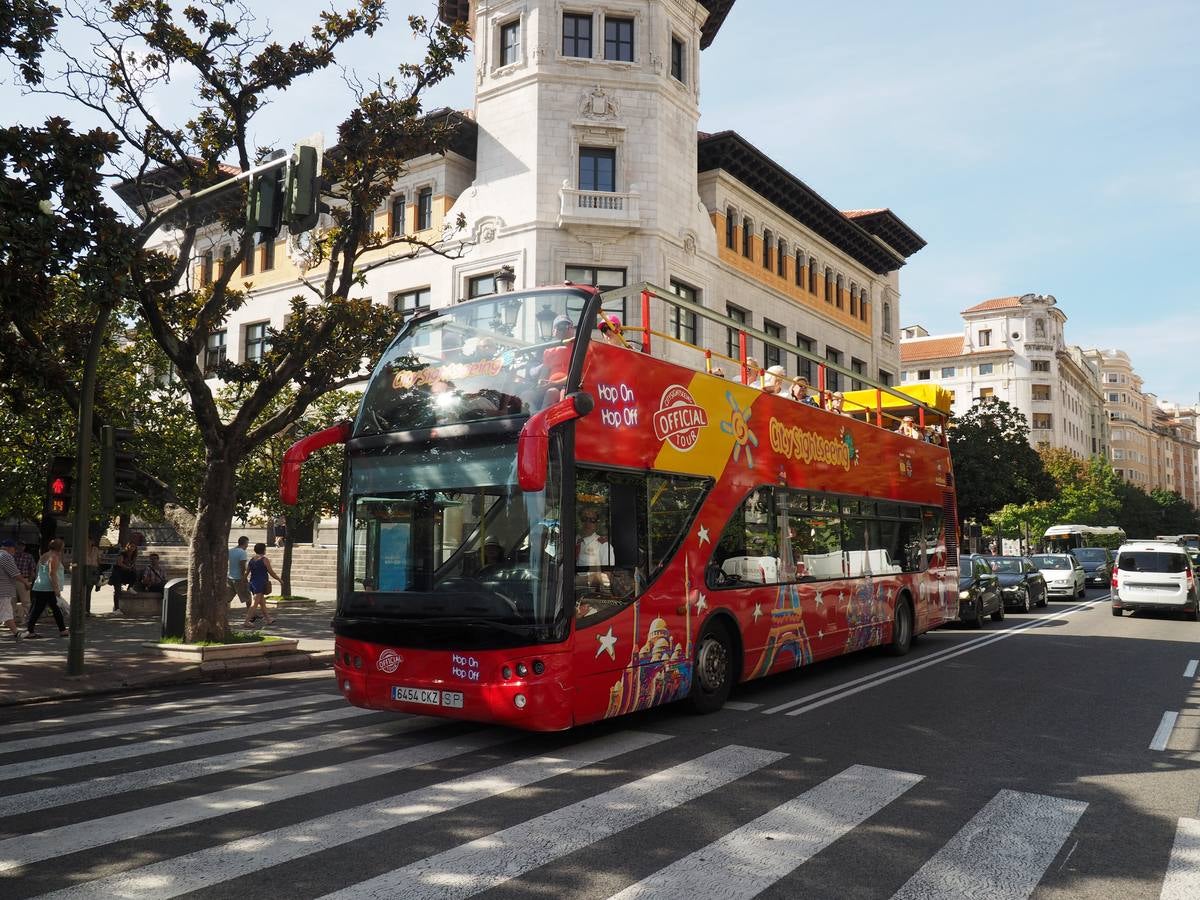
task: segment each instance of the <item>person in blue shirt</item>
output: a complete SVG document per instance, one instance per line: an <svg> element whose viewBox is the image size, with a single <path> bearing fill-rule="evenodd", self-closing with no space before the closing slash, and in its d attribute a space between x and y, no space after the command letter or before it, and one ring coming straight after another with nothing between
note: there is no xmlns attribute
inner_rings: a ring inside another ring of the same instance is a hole
<svg viewBox="0 0 1200 900"><path fill-rule="evenodd" d="M248 607L251 602L251 595L248 583L247 572L247 565L249 558L248 544L250 539L244 535L239 537L236 546L229 551L228 558L228 579L229 599L230 603L235 596L242 600L243 604Z"/></svg>

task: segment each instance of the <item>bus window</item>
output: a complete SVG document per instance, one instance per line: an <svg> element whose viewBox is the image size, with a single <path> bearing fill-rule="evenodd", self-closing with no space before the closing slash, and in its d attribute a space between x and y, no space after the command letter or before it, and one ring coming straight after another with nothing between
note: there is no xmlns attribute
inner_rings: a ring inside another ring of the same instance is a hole
<svg viewBox="0 0 1200 900"><path fill-rule="evenodd" d="M782 562L779 549L778 528L779 518L775 511L772 487L763 487L751 492L730 518L714 551L707 570L707 582L710 587L731 587L749 584L773 584L782 580Z"/></svg>
<svg viewBox="0 0 1200 900"><path fill-rule="evenodd" d="M647 578L652 580L672 556L693 517L708 487L708 482L704 479L684 476L651 474L648 478L648 541Z"/></svg>
<svg viewBox="0 0 1200 900"><path fill-rule="evenodd" d="M791 547L798 580L806 581L842 578L841 518L835 515L823 515L800 513L789 518L789 529L791 537Z"/></svg>

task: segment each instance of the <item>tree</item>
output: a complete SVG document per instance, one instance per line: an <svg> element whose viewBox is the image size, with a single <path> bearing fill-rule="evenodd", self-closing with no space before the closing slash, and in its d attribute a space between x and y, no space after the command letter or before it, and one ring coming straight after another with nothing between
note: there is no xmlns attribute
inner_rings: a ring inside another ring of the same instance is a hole
<svg viewBox="0 0 1200 900"><path fill-rule="evenodd" d="M173 219L172 244L161 252L141 250L159 226L152 216L164 206L228 179L230 166L246 172L261 155L249 142L249 122L274 93L291 89L305 76L332 66L339 50L355 36L373 36L386 21L383 0L358 0L342 11L326 11L307 39L284 47L255 32L249 10L223 0L200 0L175 13L168 4L129 1L112 5L90 2L68 13L94 41L93 55L53 44L60 77L42 91L69 99L104 119L111 130L102 159L122 172L121 194L134 205L143 222L114 243L120 255L48 253L41 272L66 265L86 272L106 263L111 292L129 299L139 322L160 349L191 406L204 453L189 565L188 640L222 639L228 629L224 609L227 536L236 501L235 473L243 459L296 422L317 398L362 376L361 360L377 357L397 330L397 315L371 302L362 290L369 269L423 248L450 253L446 246L376 232L373 218L411 158L444 148L453 131L453 118L423 116L422 96L467 55L464 30L411 16L408 24L426 47L420 61L400 65L398 77L354 88L354 105L338 130L338 148L325 156L332 226L316 241L303 295L292 298L288 325L270 333L271 349L258 360L220 365L214 374L242 391L238 410L225 419L201 360L208 338L247 298L232 282L236 267L228 266L209 284L197 284L190 275L215 225L240 239L239 259L252 242L241 220L244 190L209 210ZM196 98L184 121L169 121L150 100L154 90L186 71L196 80ZM264 417L273 400L289 385L295 390L290 402ZM90 157L86 172L94 182L102 167Z"/></svg>
<svg viewBox="0 0 1200 900"><path fill-rule="evenodd" d="M1028 442L1029 429L1024 416L1007 402L993 398L979 399L961 416L952 421L949 436L949 446L954 467L960 520L984 520L1008 504L1021 504L1033 500L1045 500L1053 497L1053 483L1047 474L1041 459Z"/></svg>

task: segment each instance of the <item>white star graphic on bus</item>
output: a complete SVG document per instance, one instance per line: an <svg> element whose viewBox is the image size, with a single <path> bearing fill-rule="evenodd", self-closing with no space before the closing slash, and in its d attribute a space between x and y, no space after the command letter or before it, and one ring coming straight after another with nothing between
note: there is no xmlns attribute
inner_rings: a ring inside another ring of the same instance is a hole
<svg viewBox="0 0 1200 900"><path fill-rule="evenodd" d="M607 652L610 657L615 660L615 646L617 639L613 632L611 625L606 634L596 636L599 644L596 654L596 658L603 652Z"/></svg>
<svg viewBox="0 0 1200 900"><path fill-rule="evenodd" d="M707 528L702 523L698 530L698 541L701 547L705 542L711 542Z"/></svg>
<svg viewBox="0 0 1200 900"><path fill-rule="evenodd" d="M755 622L763 615L760 603L756 603L754 607L752 615Z"/></svg>
<svg viewBox="0 0 1200 900"><path fill-rule="evenodd" d="M822 640L824 636L823 629L819 629L818 634L818 638Z"/></svg>
<svg viewBox="0 0 1200 900"><path fill-rule="evenodd" d="M824 607L824 600L823 595L821 591L817 591L815 597L815 602L816 606L820 607Z"/></svg>
<svg viewBox="0 0 1200 900"><path fill-rule="evenodd" d="M707 608L705 594L699 593L695 605L697 614Z"/></svg>

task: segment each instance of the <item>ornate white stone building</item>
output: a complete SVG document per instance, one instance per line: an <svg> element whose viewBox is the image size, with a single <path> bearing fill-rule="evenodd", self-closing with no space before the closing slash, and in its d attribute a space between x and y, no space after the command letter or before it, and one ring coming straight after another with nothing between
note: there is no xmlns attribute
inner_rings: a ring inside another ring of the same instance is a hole
<svg viewBox="0 0 1200 900"><path fill-rule="evenodd" d="M986 300L961 312L964 325L962 334L932 336L919 326L905 327L901 346L902 380L905 385L932 381L954 392L953 414L962 415L978 398L992 396L1007 402L1024 414L1030 426L1029 440L1032 445L1066 449L1082 459L1095 455L1108 456L1108 423L1100 381L1100 371L1079 348L1068 345L1065 339L1066 316L1057 306L1056 298L1046 295L1030 294Z"/></svg>
<svg viewBox="0 0 1200 900"><path fill-rule="evenodd" d="M450 153L414 159L378 216L379 227L436 241L462 213L467 229L448 238L469 242L460 258L450 260L427 251L371 270L366 287L375 300L406 311L491 293L500 267L512 267L518 288L571 280L611 287L647 281L676 291L719 313L862 374L893 383L899 373L899 269L925 242L888 209L841 211L736 133L698 134L702 50L714 40L734 0L613 0L566 3L556 0L443 0L442 18L468 20L474 40L476 85L472 113L440 111L458 126ZM200 247L195 277L202 279L220 265L240 265L253 285L253 297L210 338L209 361L251 359L267 345L269 327L281 325L291 297L304 293L282 243L256 248L248 261L233 260L229 236L212 233ZM731 357L738 355L728 327L681 314L652 326ZM783 364L791 374L812 374L811 366L791 354L768 352L755 340L750 350L764 365ZM636 303L616 310L626 322L640 324Z"/></svg>

